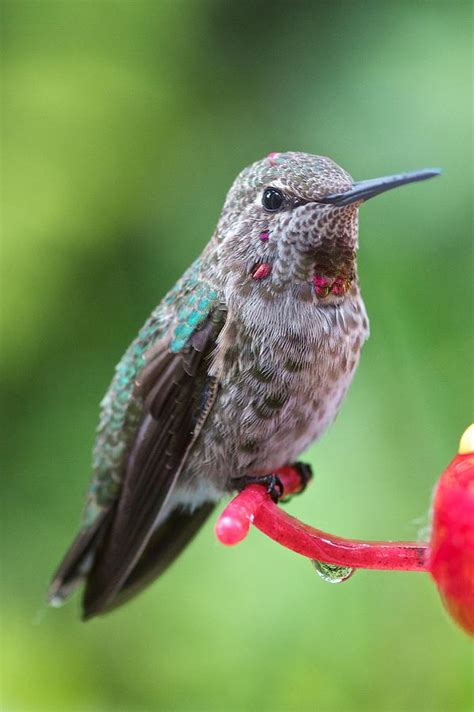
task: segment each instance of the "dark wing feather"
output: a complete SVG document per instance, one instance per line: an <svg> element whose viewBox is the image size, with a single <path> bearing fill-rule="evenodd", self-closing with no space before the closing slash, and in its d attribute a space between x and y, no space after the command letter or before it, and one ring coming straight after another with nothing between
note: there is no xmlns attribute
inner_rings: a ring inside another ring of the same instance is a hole
<svg viewBox="0 0 474 712"><path fill-rule="evenodd" d="M174 561L195 535L214 509L214 503L208 502L191 512L176 508L153 533L142 555L123 585L109 604L102 609L100 613L106 613L122 605L141 591L150 583L162 574ZM87 605L83 618L87 619L89 617Z"/></svg>
<svg viewBox="0 0 474 712"><path fill-rule="evenodd" d="M217 321L210 316L205 324L194 334L185 350L177 354L169 352L167 343L158 344L154 347L140 379L141 394L145 404L145 413L129 457L121 491L111 524L96 554L93 567L87 577L84 600L85 616L90 617L114 605L114 599L132 577L153 535L158 516L171 494L191 448L213 403L217 389L217 381L208 374L210 362L209 357L214 347L219 327Z"/></svg>
<svg viewBox="0 0 474 712"><path fill-rule="evenodd" d="M90 527L84 529L77 535L58 568L55 572L48 593L48 600L51 605L60 606L84 578L90 566L90 555L97 547L108 525L112 513L110 509L102 512Z"/></svg>

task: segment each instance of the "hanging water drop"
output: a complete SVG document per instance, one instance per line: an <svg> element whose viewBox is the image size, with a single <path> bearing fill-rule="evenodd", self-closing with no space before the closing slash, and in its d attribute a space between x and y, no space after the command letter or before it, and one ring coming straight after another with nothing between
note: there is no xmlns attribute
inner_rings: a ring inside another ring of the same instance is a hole
<svg viewBox="0 0 474 712"><path fill-rule="evenodd" d="M354 568L341 565L328 563L316 560L312 560L312 563L319 576L325 581L329 583L340 583L350 578L355 570Z"/></svg>

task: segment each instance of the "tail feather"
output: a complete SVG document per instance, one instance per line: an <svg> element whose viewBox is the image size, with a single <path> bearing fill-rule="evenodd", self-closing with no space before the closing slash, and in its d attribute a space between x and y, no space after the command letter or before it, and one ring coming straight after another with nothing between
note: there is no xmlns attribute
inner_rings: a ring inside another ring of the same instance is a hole
<svg viewBox="0 0 474 712"><path fill-rule="evenodd" d="M214 503L206 502L192 512L180 509L173 510L155 532L136 565L123 585L113 596L104 601L96 582L101 578L96 576L107 554L107 535L110 530L111 512L104 512L91 528L81 531L74 541L53 577L48 593L48 603L54 607L60 607L81 583L85 584L83 603L83 619L86 620L96 615L106 613L123 604L136 595L153 580L159 577L182 551L194 536L205 521L214 507Z"/></svg>
<svg viewBox="0 0 474 712"><path fill-rule="evenodd" d="M105 512L97 518L91 527L82 530L74 540L54 575L48 591L47 598L49 604L54 607L60 607L80 583L84 581L93 564L94 556L97 547L104 535L109 519L109 512Z"/></svg>
<svg viewBox="0 0 474 712"><path fill-rule="evenodd" d="M100 594L100 588L96 591L96 580L95 573L96 567L100 568L101 562L101 553L98 553L97 560L87 578L83 604L83 619L86 620L96 615L106 613L122 605L141 591L150 583L163 574L196 534L216 505L212 502L207 502L191 512L178 508L172 511L154 533L143 553L122 587L110 598L104 603Z"/></svg>

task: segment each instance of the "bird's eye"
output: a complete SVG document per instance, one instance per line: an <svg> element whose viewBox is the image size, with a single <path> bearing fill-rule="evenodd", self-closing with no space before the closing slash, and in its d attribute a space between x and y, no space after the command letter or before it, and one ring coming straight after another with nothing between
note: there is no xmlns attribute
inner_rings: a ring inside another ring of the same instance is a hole
<svg viewBox="0 0 474 712"><path fill-rule="evenodd" d="M281 191L275 188L270 187L265 190L262 197L262 204L265 210L271 212L275 212L279 210L282 206L284 202L284 197Z"/></svg>

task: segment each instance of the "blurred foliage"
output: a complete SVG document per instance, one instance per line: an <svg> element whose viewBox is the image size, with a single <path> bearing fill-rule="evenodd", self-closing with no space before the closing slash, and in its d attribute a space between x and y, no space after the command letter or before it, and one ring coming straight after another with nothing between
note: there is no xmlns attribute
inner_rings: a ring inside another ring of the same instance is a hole
<svg viewBox="0 0 474 712"><path fill-rule="evenodd" d="M212 231L228 187L240 168L273 150L299 150L330 155L358 179L434 165L443 167L443 178L388 193L361 210L360 272L373 332L345 408L329 434L308 455L317 472L313 488L287 508L299 517L336 533L367 538L414 538L424 523L433 483L454 452L472 402L472 181L471 3L467 2L313 2L199 0L3 1L4 85L2 303L3 475L3 708L17 711L278 710L457 712L473 707L470 643L447 618L427 575L361 572L343 586L330 587L317 578L309 564L255 533L236 550L224 550L214 539L211 522L168 574L128 607L83 626L77 618L77 600L58 613L42 606L48 579L74 532L86 484L97 407L116 361L148 313L205 244Z"/></svg>

